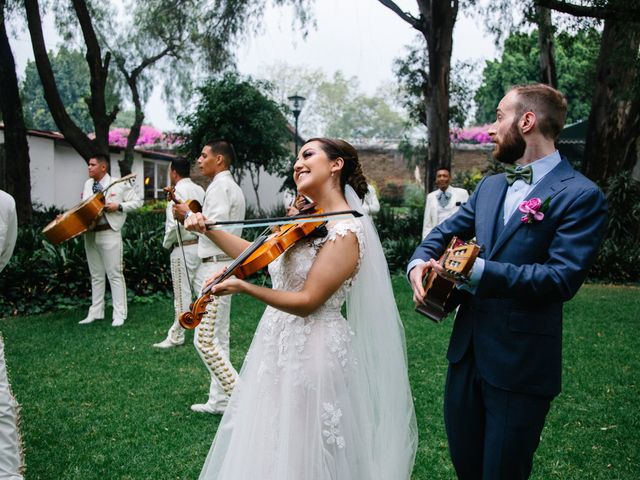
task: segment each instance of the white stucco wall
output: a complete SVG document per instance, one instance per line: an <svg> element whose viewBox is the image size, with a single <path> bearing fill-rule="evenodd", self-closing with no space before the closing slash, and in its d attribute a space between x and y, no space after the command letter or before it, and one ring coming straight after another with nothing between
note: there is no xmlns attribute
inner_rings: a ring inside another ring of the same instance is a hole
<svg viewBox="0 0 640 480"><path fill-rule="evenodd" d="M260 181L258 191L260 198L260 204L263 210L269 210L275 207L283 204L283 193L279 191L284 179L280 177L272 175L261 170L260 175ZM257 207L256 195L250 178L246 175L242 180L240 184L244 194L248 206Z"/></svg>
<svg viewBox="0 0 640 480"><path fill-rule="evenodd" d="M50 177L55 180L49 183L55 187L55 196L48 202L41 202L48 206L52 205L62 209L69 209L81 201L81 196L84 183L88 177L87 165L83 158L70 146L58 143L55 148L55 159L54 163L55 167L54 176ZM39 190L33 187L33 180L34 164L38 161L31 154L32 190L32 199ZM32 140L43 140L30 137L29 141L31 146Z"/></svg>
<svg viewBox="0 0 640 480"><path fill-rule="evenodd" d="M37 136L28 135L30 159L31 183L32 189L31 194L33 202L41 204L46 207L53 206L67 210L79 203L84 183L88 178L87 165L83 158L66 142ZM283 193L279 191L284 179L261 171L260 185L258 191L263 209L268 210L283 204ZM144 198L144 157L139 153L135 153L132 173L137 174L134 184L139 195ZM247 205L257 207L256 195L249 177L245 176L240 185L244 193ZM111 152L111 176L120 177L118 162L123 156L122 152ZM4 130L0 129L0 143L4 143ZM168 167L169 161L165 161Z"/></svg>
<svg viewBox="0 0 640 480"><path fill-rule="evenodd" d="M88 178L87 164L81 156L66 142L40 136L28 135L27 139L29 147L31 185L31 196L33 204L40 204L45 207L54 206L66 210L71 208L79 203L84 183ZM132 173L136 173L135 188L140 196L144 197L144 159L141 154L135 152ZM122 159L123 153L111 153L111 176L120 177L118 161ZM0 143L4 143L4 130L0 128ZM12 159L7 159L9 166Z"/></svg>

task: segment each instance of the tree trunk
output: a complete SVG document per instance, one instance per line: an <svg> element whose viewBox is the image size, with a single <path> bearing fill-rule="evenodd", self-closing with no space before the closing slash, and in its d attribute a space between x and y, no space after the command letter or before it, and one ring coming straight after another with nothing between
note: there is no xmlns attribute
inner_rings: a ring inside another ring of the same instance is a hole
<svg viewBox="0 0 640 480"><path fill-rule="evenodd" d="M104 66L102 63L100 49L86 4L83 0L74 0L73 5L80 24L87 49L86 57L90 72L90 79L91 97L88 103L90 114L94 123L95 139L90 139L75 123L68 114L59 94L44 40L38 0L26 0L24 1L30 35L37 69L43 88L44 96L52 116L56 124L65 138L80 155L87 161L97 154L101 154L109 158L108 134L109 128L117 113L117 108L108 115L106 111L105 96L106 81L108 73L109 53L105 57Z"/></svg>
<svg viewBox="0 0 640 480"><path fill-rule="evenodd" d="M415 17L404 11L392 0L377 0L393 12L423 35L427 43L427 54L429 69L429 77L424 88L426 120L428 140L427 153L424 166L425 174L425 189L428 193L435 185L435 172L439 166L450 168L451 162L451 150L449 134L449 82L453 39L452 35L457 16L459 5L459 0L417 0L420 17Z"/></svg>
<svg viewBox="0 0 640 480"><path fill-rule="evenodd" d="M250 178L252 185L256 198L256 203L258 210L258 214L260 215L262 214L262 210L259 193L258 194L260 179L260 166L258 165L255 169L255 173L253 168L249 165L249 170Z"/></svg>
<svg viewBox="0 0 640 480"><path fill-rule="evenodd" d="M429 60L429 75L427 105L428 148L427 163L425 169L427 173L426 182L427 192L431 191L435 184L435 173L438 167L451 168L451 147L449 131L449 86L453 40L452 36L458 10L458 1L419 1L422 16L429 19L422 32L427 41ZM427 7L429 16L425 16Z"/></svg>
<svg viewBox="0 0 640 480"><path fill-rule="evenodd" d="M620 172L632 169L635 163L635 150L632 146L640 134L640 94L639 90L640 78L638 55L640 44L640 29L637 24L624 22L613 18L605 20L596 72L596 85L590 114L585 149L584 174L603 185L607 178Z"/></svg>
<svg viewBox="0 0 640 480"><path fill-rule="evenodd" d="M2 187L14 197L19 222L21 225L28 224L31 220L32 215L29 148L27 140L27 134L19 91L14 59L5 26L5 0L0 0L0 92L0 108L5 126L4 131L5 150L6 178L0 180L7 183Z"/></svg>
<svg viewBox="0 0 640 480"><path fill-rule="evenodd" d="M558 84L557 79L553 39L553 26L551 16L551 9L536 5L536 19L538 27L538 42L540 53L539 59L540 67L540 82L557 89Z"/></svg>
<svg viewBox="0 0 640 480"><path fill-rule="evenodd" d="M144 120L144 112L143 112L136 79L131 77L125 73L132 95L133 102L135 107L135 115L134 122L129 131L127 138L127 144L125 148L123 159L118 162L121 176L128 175L131 171L134 159L134 149L140 134L142 124Z"/></svg>
<svg viewBox="0 0 640 480"><path fill-rule="evenodd" d="M120 172L122 176L130 174L134 159L134 149L140 134L141 127L144 120L144 113L142 107L142 103L137 81L144 70L172 52L175 47L170 45L156 55L144 59L131 73L127 71L124 59L116 54L115 56L118 67L125 78L131 92L135 110L135 114L134 123L131 127L127 139L127 144L125 148L123 160L119 161Z"/></svg>
<svg viewBox="0 0 640 480"><path fill-rule="evenodd" d="M88 104L90 114L94 123L95 135L94 143L97 151L108 159L110 153L108 139L109 129L117 114L118 106L111 112L107 114L106 101L106 88L110 59L110 52L106 53L103 64L100 46L92 22L90 13L84 0L73 0L72 3L82 31L86 47L86 58L90 73L90 87L91 95Z"/></svg>
<svg viewBox="0 0 640 480"><path fill-rule="evenodd" d="M37 69L43 86L44 96L52 116L56 124L65 138L86 161L98 152L93 142L73 121L67 113L58 91L51 65L48 56L42 30L42 23L37 0L25 0L25 6L31 40Z"/></svg>

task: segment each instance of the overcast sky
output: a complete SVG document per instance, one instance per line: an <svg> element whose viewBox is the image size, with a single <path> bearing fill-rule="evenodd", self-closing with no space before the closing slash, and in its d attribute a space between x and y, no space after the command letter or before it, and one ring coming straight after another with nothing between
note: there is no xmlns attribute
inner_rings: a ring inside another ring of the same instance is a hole
<svg viewBox="0 0 640 480"><path fill-rule="evenodd" d="M394 81L392 65L394 59L403 55L406 46L412 42L417 32L395 14L375 0L316 0L314 10L316 29L310 29L306 39L297 31L292 28L292 11L287 8L269 8L264 17L263 33L247 38L239 47L237 53L237 65L240 72L257 75L267 66L278 62L320 68L331 74L336 70L341 70L348 76L356 76L366 93L372 93L383 82ZM454 33L453 60L484 60L494 58L495 50L493 39L486 34L478 20L459 14ZM152 95L145 112L147 120L162 129L175 129L175 119L167 114L159 90ZM18 33L17 37L11 40L20 76L28 59L33 59L33 54L27 32ZM45 36L48 48L55 48L59 41L49 20L45 24ZM396 0L403 10L416 13L417 9L415 0Z"/></svg>

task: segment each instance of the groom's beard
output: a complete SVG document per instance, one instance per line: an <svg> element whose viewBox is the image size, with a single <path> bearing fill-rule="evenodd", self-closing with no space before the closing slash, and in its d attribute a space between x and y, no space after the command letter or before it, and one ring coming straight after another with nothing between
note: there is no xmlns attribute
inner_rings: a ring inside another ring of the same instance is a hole
<svg viewBox="0 0 640 480"><path fill-rule="evenodd" d="M514 120L510 129L502 140L498 140L492 153L495 160L499 161L499 162L512 165L523 156L526 148L526 144L523 137L518 130L517 125L518 120Z"/></svg>

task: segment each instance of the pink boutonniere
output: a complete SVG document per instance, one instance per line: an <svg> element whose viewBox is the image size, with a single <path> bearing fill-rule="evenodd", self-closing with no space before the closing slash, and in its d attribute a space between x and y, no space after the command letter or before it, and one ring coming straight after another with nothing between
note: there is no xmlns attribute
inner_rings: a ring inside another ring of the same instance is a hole
<svg viewBox="0 0 640 480"><path fill-rule="evenodd" d="M548 209L551 197L549 197L543 201L539 198L535 197L521 202L518 208L524 214L521 218L521 222L529 224L533 223L534 221L539 222L544 219L544 213Z"/></svg>

